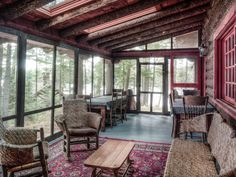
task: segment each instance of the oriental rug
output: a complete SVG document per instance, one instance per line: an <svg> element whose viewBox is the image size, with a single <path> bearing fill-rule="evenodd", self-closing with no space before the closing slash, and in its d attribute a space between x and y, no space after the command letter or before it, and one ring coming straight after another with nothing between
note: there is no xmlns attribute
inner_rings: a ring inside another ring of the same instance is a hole
<svg viewBox="0 0 236 177"><path fill-rule="evenodd" d="M131 154L131 160L135 161L132 167L132 172L127 176L138 177L160 177L163 175L166 162L168 154L170 148L170 144L156 143L145 142L139 141L132 141L135 142L135 146ZM71 154L71 162L67 161L62 151L62 142L58 142L50 146L50 152L51 156L49 162L49 167L51 171L49 177L90 177L91 175L92 169L84 166L83 163L94 151L79 152L75 150L77 150L86 147L79 147L83 145L75 145L71 148L73 152ZM107 140L111 138L100 138L100 144L102 144Z"/></svg>

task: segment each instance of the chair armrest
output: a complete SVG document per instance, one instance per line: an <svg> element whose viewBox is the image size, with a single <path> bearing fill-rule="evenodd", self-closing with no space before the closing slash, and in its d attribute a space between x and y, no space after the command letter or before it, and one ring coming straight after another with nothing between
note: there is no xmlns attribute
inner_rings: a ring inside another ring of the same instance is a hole
<svg viewBox="0 0 236 177"><path fill-rule="evenodd" d="M86 113L88 120L88 125L89 127L97 129L97 131L100 131L101 125L102 116L100 114L88 112L89 113Z"/></svg>
<svg viewBox="0 0 236 177"><path fill-rule="evenodd" d="M54 119L60 130L64 132L65 131L67 130L66 122L65 121L65 116L62 114L61 114L57 116L56 115Z"/></svg>

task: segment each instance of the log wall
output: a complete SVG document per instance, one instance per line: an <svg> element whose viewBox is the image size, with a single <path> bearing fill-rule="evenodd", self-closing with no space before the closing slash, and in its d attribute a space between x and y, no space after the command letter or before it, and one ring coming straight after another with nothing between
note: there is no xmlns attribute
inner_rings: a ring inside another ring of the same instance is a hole
<svg viewBox="0 0 236 177"><path fill-rule="evenodd" d="M215 88L214 84L215 80L214 72L215 72L214 64L215 60L215 56L214 41L215 34L219 32L219 31L224 25L229 15L233 10L233 14L235 14L236 12L236 0L212 0L211 7L211 8L208 12L206 20L205 18L204 27L202 33L202 41L207 47L207 56L205 57L206 61L205 74L205 87L206 95L210 97L210 101L217 109L229 123L235 126L236 124L235 116L231 115L236 113L232 113L232 110L236 112L236 108L232 107L229 107L223 103L219 104L214 96Z"/></svg>

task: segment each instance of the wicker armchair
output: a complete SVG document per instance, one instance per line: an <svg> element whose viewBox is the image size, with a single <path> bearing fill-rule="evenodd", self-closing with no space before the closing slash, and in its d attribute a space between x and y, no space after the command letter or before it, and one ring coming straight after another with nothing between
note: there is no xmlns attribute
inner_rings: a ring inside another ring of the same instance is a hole
<svg viewBox="0 0 236 177"><path fill-rule="evenodd" d="M91 93L90 95L83 95L77 94L76 97L76 99L80 99L85 100L87 101L88 99L89 103L87 102L88 107L88 111L91 112L91 108L92 100L91 102L92 97Z"/></svg>
<svg viewBox="0 0 236 177"><path fill-rule="evenodd" d="M47 163L48 153L48 143L44 139L44 135L42 127L40 130L22 128L14 128L6 129L3 125L2 120L0 123L0 136L1 140L0 147L0 160L2 167L2 172L4 177L14 176L14 173L25 170L37 167L42 167L42 172L40 172L44 177L48 177L48 167ZM41 140L37 141L37 134L40 133L40 139Z"/></svg>
<svg viewBox="0 0 236 177"><path fill-rule="evenodd" d="M180 123L180 133L185 133L185 139L187 135L187 133L190 133L192 139L192 133L194 132L198 133L202 133L202 140L204 141L205 138L208 130L207 123L207 116L205 115L206 113L208 101L208 97L194 96L185 96L184 98L183 96L184 112L185 120L182 120Z"/></svg>
<svg viewBox="0 0 236 177"><path fill-rule="evenodd" d="M91 143L95 143L95 149L97 149L99 144L99 133L101 126L101 115L100 115L96 113L87 112L87 106L86 101L82 100L78 100L74 99L76 100L64 100L63 105L63 115L60 115L55 118L55 120L58 126L63 133L64 137L63 150L65 152L68 159L69 161L70 155L70 145L79 144L87 144L87 149L90 150L94 150L89 148ZM92 140L92 137L96 138L94 139L96 140Z"/></svg>

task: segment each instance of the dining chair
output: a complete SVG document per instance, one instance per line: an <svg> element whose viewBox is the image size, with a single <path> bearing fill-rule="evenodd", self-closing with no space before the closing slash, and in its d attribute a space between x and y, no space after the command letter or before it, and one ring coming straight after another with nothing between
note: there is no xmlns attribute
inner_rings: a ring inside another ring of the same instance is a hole
<svg viewBox="0 0 236 177"><path fill-rule="evenodd" d="M181 120L180 125L180 133L185 133L185 138L187 138L187 134L190 133L192 139L192 132L201 133L202 133L202 141L204 141L207 131L207 122L206 118L202 118L202 115L206 114L208 102L208 97L196 96L184 96L183 98L184 112L185 120Z"/></svg>
<svg viewBox="0 0 236 177"><path fill-rule="evenodd" d="M76 99L78 99L87 100L85 101L89 100L89 103L87 103L88 107L88 111L91 112L92 99L91 101L92 97L92 94L88 95L84 95L78 94L76 95Z"/></svg>
<svg viewBox="0 0 236 177"><path fill-rule="evenodd" d="M2 166L2 173L3 177L13 177L15 173L26 170L31 169L38 167L41 167L42 171L40 172L36 172L41 174L44 177L48 177L48 165L47 161L48 155L48 143L44 139L44 133L42 128L38 130L39 129L32 129L21 127L9 128L5 128L3 124L2 120L0 120L0 140L1 138L0 147L0 163ZM38 140L38 134L40 135L39 140ZM35 172L31 175L36 175Z"/></svg>

